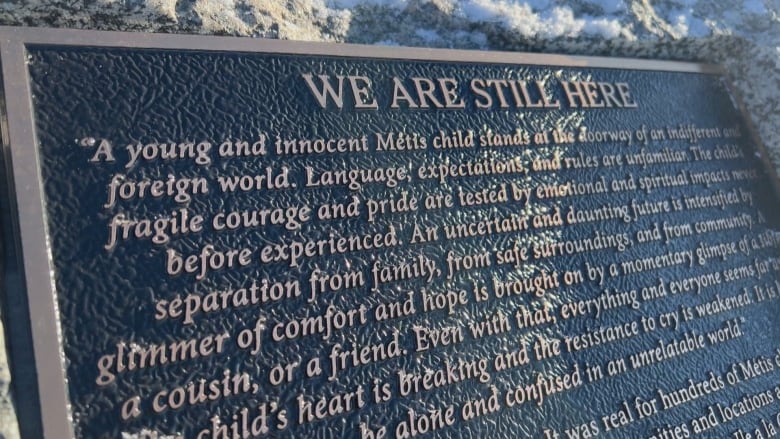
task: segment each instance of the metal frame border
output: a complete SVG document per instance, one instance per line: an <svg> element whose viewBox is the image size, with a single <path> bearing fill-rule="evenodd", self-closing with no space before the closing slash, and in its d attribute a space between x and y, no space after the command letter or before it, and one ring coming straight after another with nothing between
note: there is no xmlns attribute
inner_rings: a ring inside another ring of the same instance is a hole
<svg viewBox="0 0 780 439"><path fill-rule="evenodd" d="M666 71L713 74L724 74L723 69L719 65L702 63L613 57L600 57L514 52L419 48L279 40L239 37L204 36L177 34L162 34L63 29L8 27L0 26L0 44L15 42L26 44L41 44L75 46L110 47L267 53L331 56L356 58L401 59L427 61L442 61L462 63L487 63L536 65Z"/></svg>
<svg viewBox="0 0 780 439"><path fill-rule="evenodd" d="M17 211L11 213L18 222L21 247L17 250L22 263L23 279L29 302L29 314L41 411L40 416L44 437L48 439L75 439L67 390L65 362L62 346L47 227L28 71L26 65L26 45L38 45L239 52L346 57L344 58L431 61L443 61L461 64L480 63L663 71L726 75L719 65L686 62L510 52L391 47L256 39L250 38L93 31L39 28L0 27L0 56L5 96L7 121L8 150L4 151L8 159L9 184L15 191Z"/></svg>

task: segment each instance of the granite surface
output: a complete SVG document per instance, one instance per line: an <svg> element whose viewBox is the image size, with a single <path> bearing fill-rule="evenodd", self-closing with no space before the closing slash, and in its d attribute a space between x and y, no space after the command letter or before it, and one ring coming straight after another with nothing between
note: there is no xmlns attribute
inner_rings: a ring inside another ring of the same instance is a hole
<svg viewBox="0 0 780 439"><path fill-rule="evenodd" d="M522 51L703 61L723 64L729 73L776 167L780 164L780 63L780 4L775 0L664 0L576 0L569 2L554 0L509 1L505 0L306 0L271 1L251 0L87 0L75 2L55 0L14 0L0 3L0 24L4 25L241 36L261 38L490 50ZM15 439L19 437L10 391L10 374L4 350L0 348L0 439Z"/></svg>

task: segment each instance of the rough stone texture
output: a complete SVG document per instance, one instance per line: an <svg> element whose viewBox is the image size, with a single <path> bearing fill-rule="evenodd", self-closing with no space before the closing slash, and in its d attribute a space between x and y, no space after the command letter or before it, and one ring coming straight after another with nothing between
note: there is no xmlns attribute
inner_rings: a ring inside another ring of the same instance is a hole
<svg viewBox="0 0 780 439"><path fill-rule="evenodd" d="M8 361L4 347L0 346L0 439L18 439L19 435L17 421L14 412L12 401L12 396L10 387L11 381L11 373L8 366ZM4 332L2 324L0 324L0 340L4 340Z"/></svg>
<svg viewBox="0 0 780 439"><path fill-rule="evenodd" d="M250 0L90 0L76 1L54 0L13 0L0 3L0 24L9 25L131 31L228 35L297 40L494 50L525 51L703 61L721 63L726 67L776 167L780 164L780 34L780 4L775 0L666 0L662 2L647 0L527 0L298 0L276 1ZM15 439L19 437L10 401L9 372L4 351L0 348L0 439Z"/></svg>

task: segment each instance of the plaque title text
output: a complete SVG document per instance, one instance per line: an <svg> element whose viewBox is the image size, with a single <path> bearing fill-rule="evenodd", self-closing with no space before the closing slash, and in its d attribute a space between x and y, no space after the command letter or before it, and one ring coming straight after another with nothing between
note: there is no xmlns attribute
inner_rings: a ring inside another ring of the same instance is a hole
<svg viewBox="0 0 780 439"><path fill-rule="evenodd" d="M391 89L391 97L388 102L380 102L374 89L376 84L369 77L360 75L331 75L306 73L301 75L306 85L319 106L324 109L331 108L341 109L346 108L377 110L381 107L391 109L460 109L473 108L485 110L514 108L545 109L576 108L634 108L638 106L631 94L629 84L622 82L607 82L584 80L560 81L553 85L540 80L492 79L474 78L464 83L453 78L436 78L416 77L404 78L394 77L386 84L380 84ZM555 87L560 90L556 94Z"/></svg>

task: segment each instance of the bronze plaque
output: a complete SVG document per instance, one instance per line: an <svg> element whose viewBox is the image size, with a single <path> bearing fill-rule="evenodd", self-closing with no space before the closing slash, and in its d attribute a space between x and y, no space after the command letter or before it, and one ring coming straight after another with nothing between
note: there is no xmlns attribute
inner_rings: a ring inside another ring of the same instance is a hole
<svg viewBox="0 0 780 439"><path fill-rule="evenodd" d="M0 35L4 97L4 181L11 196L3 198L4 289L20 418L25 437L242 439L260 437L482 437L591 438L771 437L780 429L778 241L775 183L720 69L698 64L544 55L352 46L225 38L5 28Z"/></svg>

